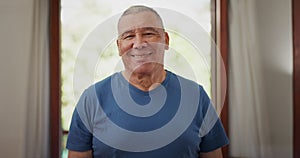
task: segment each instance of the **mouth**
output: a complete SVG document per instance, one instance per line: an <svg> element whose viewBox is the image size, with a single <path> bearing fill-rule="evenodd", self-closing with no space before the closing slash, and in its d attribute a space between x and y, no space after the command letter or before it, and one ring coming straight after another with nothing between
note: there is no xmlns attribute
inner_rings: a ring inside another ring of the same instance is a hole
<svg viewBox="0 0 300 158"><path fill-rule="evenodd" d="M133 55L133 54L129 56L136 58L144 58L153 54L151 51L150 53L146 53L137 55Z"/></svg>

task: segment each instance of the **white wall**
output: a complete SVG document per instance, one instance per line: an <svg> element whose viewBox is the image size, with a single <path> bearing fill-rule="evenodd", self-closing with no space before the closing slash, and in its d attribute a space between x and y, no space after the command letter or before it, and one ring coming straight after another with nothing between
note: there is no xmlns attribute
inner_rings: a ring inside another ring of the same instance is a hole
<svg viewBox="0 0 300 158"><path fill-rule="evenodd" d="M31 8L32 0L7 0L5 1L0 1L0 46L1 50L0 55L0 128L0 149L1 157L22 158L24 154L25 130L25 122L26 118L25 114L26 110L25 108L27 100L26 100L28 92L27 90L29 59L30 47L29 43L30 39L32 10Z"/></svg>
<svg viewBox="0 0 300 158"><path fill-rule="evenodd" d="M272 152L274 157L283 158L281 157L292 158L292 137L293 123L292 115L293 117L292 86L292 65L293 61L292 50L292 19L291 0L256 0L256 8L259 49L261 60L262 71L264 79L263 81L267 106L268 110L270 126Z"/></svg>

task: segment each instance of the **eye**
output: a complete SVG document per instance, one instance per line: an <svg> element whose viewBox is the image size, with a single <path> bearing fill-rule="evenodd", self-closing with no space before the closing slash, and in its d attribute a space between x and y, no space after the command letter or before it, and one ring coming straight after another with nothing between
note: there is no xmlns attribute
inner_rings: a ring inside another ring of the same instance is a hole
<svg viewBox="0 0 300 158"><path fill-rule="evenodd" d="M128 40L133 38L135 36L133 35L127 35L122 38Z"/></svg>
<svg viewBox="0 0 300 158"><path fill-rule="evenodd" d="M123 34L121 37L122 40L129 40L135 37L135 34L134 34L126 33L128 34Z"/></svg>
<svg viewBox="0 0 300 158"><path fill-rule="evenodd" d="M144 34L148 35L154 35L154 33L150 32Z"/></svg>
<svg viewBox="0 0 300 158"><path fill-rule="evenodd" d="M145 36L153 36L157 35L153 32L146 32L142 34Z"/></svg>

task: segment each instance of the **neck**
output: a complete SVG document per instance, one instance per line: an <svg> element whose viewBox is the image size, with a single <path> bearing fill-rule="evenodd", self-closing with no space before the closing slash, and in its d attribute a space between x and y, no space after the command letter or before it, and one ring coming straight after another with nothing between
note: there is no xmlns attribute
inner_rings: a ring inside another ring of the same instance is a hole
<svg viewBox="0 0 300 158"><path fill-rule="evenodd" d="M163 69L158 69L153 72L148 74L144 73L137 73L124 70L122 73L122 74L129 83L141 90L145 91L149 91L154 89L160 85L164 80L166 76L166 71L162 68Z"/></svg>

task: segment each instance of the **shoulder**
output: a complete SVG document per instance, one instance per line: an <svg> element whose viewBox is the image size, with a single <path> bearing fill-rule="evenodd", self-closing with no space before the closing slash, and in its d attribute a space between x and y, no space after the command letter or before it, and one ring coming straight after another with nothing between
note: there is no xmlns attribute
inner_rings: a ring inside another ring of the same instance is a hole
<svg viewBox="0 0 300 158"><path fill-rule="evenodd" d="M111 79L119 73L114 73L114 74L109 76L106 78L91 85L83 91L79 100L77 104L77 107L81 105L81 106L90 107L94 107L99 104L98 102L99 97L104 94L107 94L107 92L110 88L111 84Z"/></svg>
<svg viewBox="0 0 300 158"><path fill-rule="evenodd" d="M170 82L174 83L174 81L178 81L181 87L182 86L188 86L197 87L198 91L199 89L201 93L205 92L203 86L195 81L192 80L182 76L174 73L170 71L167 70L168 77L167 75L168 79L169 77Z"/></svg>
<svg viewBox="0 0 300 158"><path fill-rule="evenodd" d="M103 88L111 85L112 78L117 78L115 77L119 78L120 73L118 72L115 73L107 77L102 80L97 82L93 85L91 86L94 87L92 86L96 87Z"/></svg>
<svg viewBox="0 0 300 158"><path fill-rule="evenodd" d="M102 93L103 91L104 90L111 89L111 85L114 84L111 82L117 78L120 78L120 74L121 73L117 72L113 74L95 83L91 85L87 88L86 88L82 94L83 95L84 95L88 94L92 92L95 93L95 92L98 93Z"/></svg>
<svg viewBox="0 0 300 158"><path fill-rule="evenodd" d="M201 85L195 81L188 79L184 77L171 72L168 72L170 80L171 81L168 81L174 85L178 84L176 90L180 91L182 98L187 98L191 99L196 100L200 107L199 110L205 113L207 110L210 104L212 104L211 100L209 96L202 85Z"/></svg>

